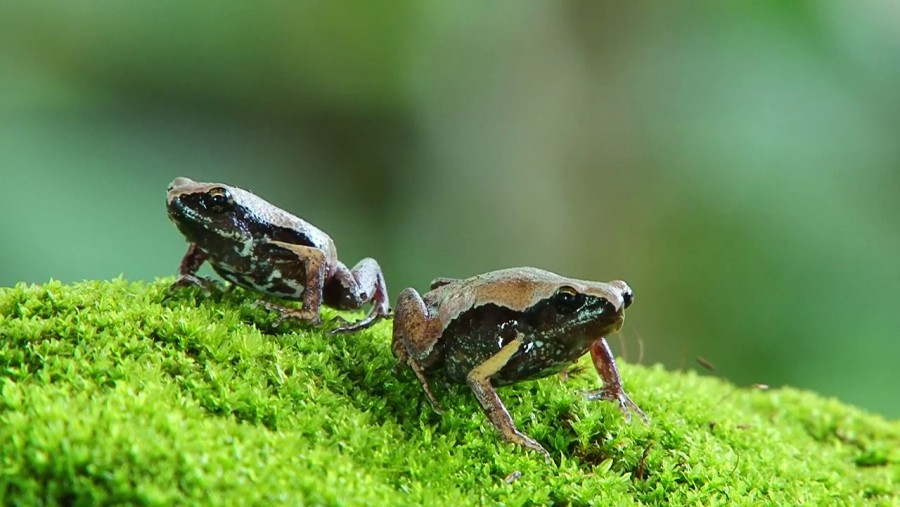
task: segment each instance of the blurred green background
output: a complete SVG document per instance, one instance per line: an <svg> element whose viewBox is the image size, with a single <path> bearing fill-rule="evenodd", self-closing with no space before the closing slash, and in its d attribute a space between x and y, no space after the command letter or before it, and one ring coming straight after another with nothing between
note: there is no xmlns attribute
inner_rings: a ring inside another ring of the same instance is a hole
<svg viewBox="0 0 900 507"><path fill-rule="evenodd" d="M900 221L900 7L892 1L630 3L505 1L486 4L478 2L3 2L0 11L0 284L116 277L147 279L174 274L187 244L165 217L164 196L168 182L178 175L246 187L330 232L346 264L372 255L383 265L393 297L407 285L423 290L434 276L463 276L514 265L534 265L583 279L627 279L638 295L621 338L611 340L619 356L635 362L643 341L643 362L690 368L699 354L713 362L723 376L739 384L788 384L816 390L893 417L900 416Z"/></svg>

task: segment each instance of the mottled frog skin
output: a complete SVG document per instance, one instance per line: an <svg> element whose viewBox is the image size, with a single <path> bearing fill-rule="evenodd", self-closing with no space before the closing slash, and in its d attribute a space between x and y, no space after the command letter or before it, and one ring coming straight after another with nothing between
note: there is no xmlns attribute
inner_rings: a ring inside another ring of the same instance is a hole
<svg viewBox="0 0 900 507"><path fill-rule="evenodd" d="M614 306L605 298L579 294L562 302L551 299L542 301L525 311L521 312L493 304L487 304L468 310L455 319L444 332L444 368L448 378L465 383L468 372L500 351L502 347L518 337L522 342L521 347L491 379L493 385L505 385L520 381L545 377L560 372L586 353L596 338L613 332L623 323Z"/></svg>
<svg viewBox="0 0 900 507"><path fill-rule="evenodd" d="M646 420L646 415L625 395L615 361L604 337L619 330L624 322L624 311L633 302L633 292L624 281L596 282L568 278L536 268L522 267L491 272L463 280L439 279L434 281L430 291L421 296L412 288L403 291L397 301L392 348L401 363L407 364L418 377L435 409L441 410L426 380L440 370L451 381L468 383L487 415L507 440L542 453L549 459L549 453L538 443L516 429L506 409L495 392L494 387L548 376L562 371L590 351L596 369L603 381L603 388L587 393L588 400L602 399L614 401L628 416L633 410Z"/></svg>
<svg viewBox="0 0 900 507"><path fill-rule="evenodd" d="M358 309L371 301L373 309L363 320L337 328L335 332L352 331L367 327L390 313L385 279L375 259L365 258L351 270L338 260L334 242L327 234L309 223L277 207L248 191L219 183L202 183L181 177L175 179L168 188L167 207L169 217L190 244L181 264L176 285L209 283L195 275L205 261L225 280L269 296L303 301L303 308L299 310L264 302L267 307L280 313L282 318L294 318L314 325L319 323L319 311L321 304L340 309Z"/></svg>

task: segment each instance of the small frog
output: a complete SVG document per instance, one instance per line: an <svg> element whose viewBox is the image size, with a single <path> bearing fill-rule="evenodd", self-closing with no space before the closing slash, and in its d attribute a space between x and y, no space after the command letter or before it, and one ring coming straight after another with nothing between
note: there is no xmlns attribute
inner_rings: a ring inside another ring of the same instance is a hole
<svg viewBox="0 0 900 507"><path fill-rule="evenodd" d="M625 393L612 353L604 337L619 330L624 322L624 311L633 302L633 292L623 280L604 283L566 278L551 272L529 267L519 267L491 272L466 279L439 278L432 282L430 291L421 296L412 288L405 289L399 296L395 310L392 349L399 362L409 365L422 384L426 394L436 412L440 413L440 407L426 380L429 373L442 369L450 381L468 384L488 417L506 440L542 453L549 462L551 456L539 443L517 430L508 412L493 387L557 374L590 350L594 366L603 381L603 387L585 393L587 400L614 400L629 420L632 409L647 422L647 417Z"/></svg>
<svg viewBox="0 0 900 507"><path fill-rule="evenodd" d="M319 324L320 304L339 309L357 309L370 302L374 305L368 315L360 321L337 328L334 332L346 332L366 328L390 313L386 285L381 269L374 259L364 258L351 270L338 260L334 243L327 234L305 221L275 206L246 190L217 183L201 183L179 176L168 186L167 203L168 215L190 244L178 271L179 278L173 286L192 284L205 286L210 282L195 275L206 260L218 274L232 283L271 296L304 302L300 310L263 302L267 308L281 313L278 322L286 318L293 318L315 325Z"/></svg>

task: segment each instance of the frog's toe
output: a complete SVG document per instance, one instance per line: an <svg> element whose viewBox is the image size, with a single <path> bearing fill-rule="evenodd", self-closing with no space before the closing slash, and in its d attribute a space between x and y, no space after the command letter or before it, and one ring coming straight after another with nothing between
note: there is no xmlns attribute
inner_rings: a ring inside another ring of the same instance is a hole
<svg viewBox="0 0 900 507"><path fill-rule="evenodd" d="M590 401L596 401L601 400L610 401L616 404L623 413L626 421L630 422L633 411L641 417L645 424L649 424L649 419L636 403L634 403L620 387L609 388L605 385L603 388L582 392L586 399Z"/></svg>
<svg viewBox="0 0 900 507"><path fill-rule="evenodd" d="M318 317L312 318L306 318L303 316L299 316L286 311L279 314L273 322L271 327L278 327L284 322L288 320L299 320L304 324L311 327L317 327L322 324Z"/></svg>
<svg viewBox="0 0 900 507"><path fill-rule="evenodd" d="M315 327L322 324L318 314L314 314L306 311L287 307L267 301L260 300L253 303L254 308L261 306L269 310L278 314L275 320L272 324L272 327L278 327L285 321L289 319L298 320L307 325Z"/></svg>
<svg viewBox="0 0 900 507"><path fill-rule="evenodd" d="M550 465L554 463L552 457L549 452L544 449L543 448L542 452L546 464ZM542 451L537 451L540 452Z"/></svg>
<svg viewBox="0 0 900 507"><path fill-rule="evenodd" d="M337 316L329 321L329 324L333 324L337 326L336 328L329 331L329 335L335 335L351 331L358 329L357 324L352 323L348 320L341 316Z"/></svg>
<svg viewBox="0 0 900 507"><path fill-rule="evenodd" d="M192 275L181 275L167 288L166 298L173 296L177 291L185 287L197 287L205 296L209 296L211 293L211 289L215 286L215 282L209 278Z"/></svg>
<svg viewBox="0 0 900 507"><path fill-rule="evenodd" d="M367 316L360 320L352 323L339 316L332 319L332 322L337 322L341 326L331 331L331 334L337 334L356 331L367 328L373 325L382 318L386 316L384 313L373 310Z"/></svg>
<svg viewBox="0 0 900 507"><path fill-rule="evenodd" d="M612 401L617 400L616 396L611 392L612 391L605 386L598 389L588 390L581 393L588 401L599 401L603 400L608 401Z"/></svg>
<svg viewBox="0 0 900 507"><path fill-rule="evenodd" d="M539 453L543 455L546 463L551 465L553 462L552 458L549 452L538 442L517 430L513 429L511 434L505 434L503 435L507 441L520 445L525 448Z"/></svg>
<svg viewBox="0 0 900 507"><path fill-rule="evenodd" d="M340 327L343 327L351 324L351 322L345 318L341 316L336 316L330 320L329 323L335 324Z"/></svg>
<svg viewBox="0 0 900 507"><path fill-rule="evenodd" d="M631 412L636 412L640 417L645 424L649 424L649 419L647 415L642 411L638 405L633 402L630 398L623 393L624 399L619 400L621 410L628 414L630 421L630 416Z"/></svg>

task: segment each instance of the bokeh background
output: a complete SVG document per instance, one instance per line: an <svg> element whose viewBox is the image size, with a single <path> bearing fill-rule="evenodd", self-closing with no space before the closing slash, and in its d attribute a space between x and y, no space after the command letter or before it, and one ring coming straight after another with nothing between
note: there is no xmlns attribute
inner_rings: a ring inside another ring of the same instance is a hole
<svg viewBox="0 0 900 507"><path fill-rule="evenodd" d="M638 295L615 351L629 360L697 369L696 355L710 360L721 375L739 384L761 383L807 387L895 418L900 415L900 58L900 4L886 0L803 2L501 2L160 2L2 2L0 15L0 284L117 277L144 279L173 275L186 245L164 214L165 187L177 175L246 187L330 232L346 264L373 255L386 271L392 298L408 285L423 290L434 276L462 277L502 267L532 265L587 279L627 279Z"/></svg>

